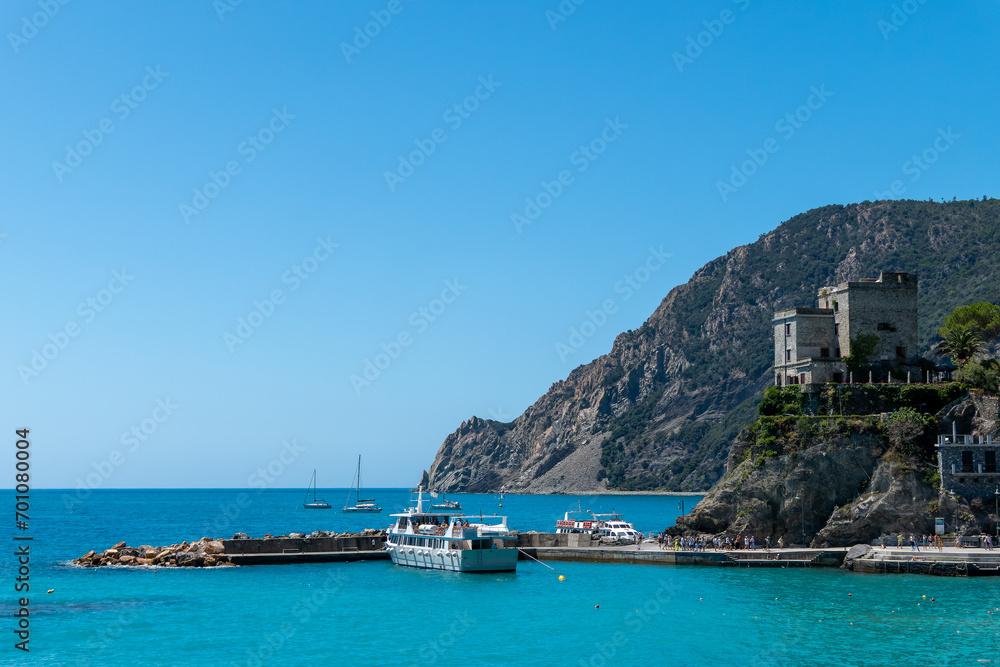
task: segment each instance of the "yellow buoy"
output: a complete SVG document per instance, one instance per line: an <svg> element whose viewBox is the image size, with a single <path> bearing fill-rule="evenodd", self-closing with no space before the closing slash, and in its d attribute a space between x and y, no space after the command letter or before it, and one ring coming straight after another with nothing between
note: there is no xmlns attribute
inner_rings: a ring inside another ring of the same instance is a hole
<svg viewBox="0 0 1000 667"><path fill-rule="evenodd" d="M563 575L559 575L558 579L559 581L563 581L565 580L565 576Z"/></svg>

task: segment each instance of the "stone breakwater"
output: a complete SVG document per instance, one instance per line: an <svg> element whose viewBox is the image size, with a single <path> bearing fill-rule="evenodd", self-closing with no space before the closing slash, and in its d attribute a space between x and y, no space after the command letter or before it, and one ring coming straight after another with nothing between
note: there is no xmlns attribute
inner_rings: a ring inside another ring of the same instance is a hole
<svg viewBox="0 0 1000 667"><path fill-rule="evenodd" d="M276 553L318 550L354 551L382 549L385 530L368 529L361 533L316 531L309 534L297 533L275 536L269 534L257 539L250 538L246 533L236 533L231 540L204 537L193 543L184 542L167 546L129 546L123 541L101 552L92 551L71 562L82 567L121 566L187 567L211 567L232 565L243 553Z"/></svg>
<svg viewBox="0 0 1000 667"><path fill-rule="evenodd" d="M206 537L194 543L184 542L167 546L157 547L146 545L131 547L124 542L120 542L112 547L99 553L91 551L72 562L83 567L120 566L190 567L209 567L230 565L229 558L225 555L222 541Z"/></svg>

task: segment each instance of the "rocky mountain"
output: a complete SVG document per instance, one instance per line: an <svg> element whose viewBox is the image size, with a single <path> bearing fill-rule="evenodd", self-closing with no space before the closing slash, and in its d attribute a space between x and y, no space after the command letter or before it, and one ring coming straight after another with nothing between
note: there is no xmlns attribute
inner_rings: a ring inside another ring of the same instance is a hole
<svg viewBox="0 0 1000 667"><path fill-rule="evenodd" d="M673 288L641 328L618 335L610 352L574 370L512 422L504 423L473 417L447 437L422 481L438 491L492 492L504 485L510 490L535 493L581 493L614 490L706 490L724 475L729 447L742 427L754 420L761 392L771 381L772 346L771 317L776 310L814 305L819 286L878 275L880 270L918 273L921 347L926 352L943 317L955 307L973 301L995 301L1000 285L1000 200L947 202L887 201L818 208L791 218L753 243L736 248L699 269L686 284Z"/></svg>

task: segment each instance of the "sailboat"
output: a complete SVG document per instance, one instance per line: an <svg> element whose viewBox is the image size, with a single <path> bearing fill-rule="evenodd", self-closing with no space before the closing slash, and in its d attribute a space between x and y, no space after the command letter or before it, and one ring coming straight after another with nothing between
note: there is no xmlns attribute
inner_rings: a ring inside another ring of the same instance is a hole
<svg viewBox="0 0 1000 667"><path fill-rule="evenodd" d="M316 471L315 469L303 503L303 507L309 509L331 509L332 507L327 501L316 498ZM312 499L310 502L310 491L312 494Z"/></svg>
<svg viewBox="0 0 1000 667"><path fill-rule="evenodd" d="M346 505L342 508L344 513L379 513L383 510L375 501L375 499L362 499L360 491L360 475L361 455L359 455L358 465L355 477L356 485L355 491L356 493L356 503L353 505ZM346 501L349 503L350 499L350 492Z"/></svg>

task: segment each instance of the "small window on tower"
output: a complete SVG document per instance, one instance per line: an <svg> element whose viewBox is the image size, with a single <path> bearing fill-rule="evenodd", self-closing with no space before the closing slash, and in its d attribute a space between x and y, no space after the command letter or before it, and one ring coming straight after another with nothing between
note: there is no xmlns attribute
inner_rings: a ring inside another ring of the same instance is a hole
<svg viewBox="0 0 1000 667"><path fill-rule="evenodd" d="M835 323L835 335L839 335L839 323Z"/></svg>
<svg viewBox="0 0 1000 667"><path fill-rule="evenodd" d="M785 326L785 334L787 335L791 335L791 323L786 323Z"/></svg>
<svg viewBox="0 0 1000 667"><path fill-rule="evenodd" d="M820 357L823 358L828 358L829 356L829 348L821 348L820 351Z"/></svg>
<svg viewBox="0 0 1000 667"><path fill-rule="evenodd" d="M889 323L881 322L877 324L877 330L882 331L887 331L891 328Z"/></svg>
<svg viewBox="0 0 1000 667"><path fill-rule="evenodd" d="M790 361L791 359L791 351L790 349L785 351L785 359L786 361Z"/></svg>

